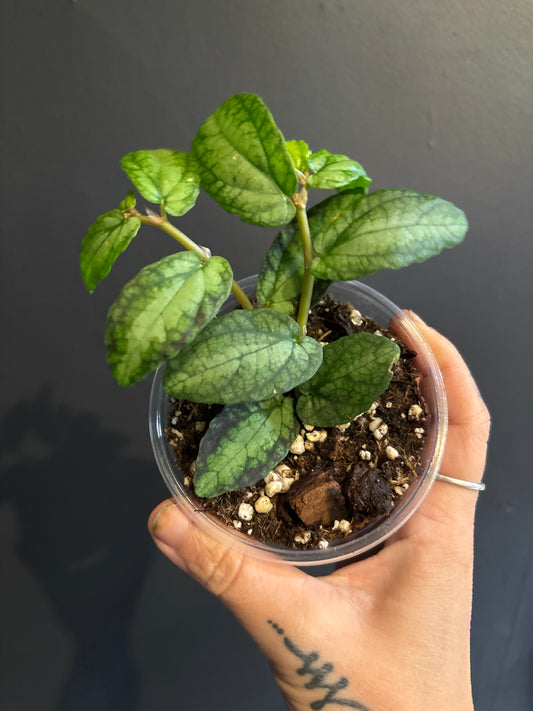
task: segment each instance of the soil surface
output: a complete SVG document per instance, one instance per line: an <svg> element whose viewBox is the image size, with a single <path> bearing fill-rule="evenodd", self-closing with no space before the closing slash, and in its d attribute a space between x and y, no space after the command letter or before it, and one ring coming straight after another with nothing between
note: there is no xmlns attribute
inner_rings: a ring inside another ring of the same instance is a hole
<svg viewBox="0 0 533 711"><path fill-rule="evenodd" d="M401 347L401 356L393 368L393 377L388 388L369 410L348 423L331 428L303 427L288 455L278 466L256 485L208 499L198 499L199 504L227 525L264 542L302 549L325 548L380 518L388 515L415 479L424 443L426 414L417 384L417 372L411 360L416 354L406 348L392 332L377 326L375 322L362 316L350 305L340 303L326 295L310 314L307 334L320 341L331 342L343 336L363 331L381 334L395 341ZM201 438L211 420L223 407L172 400L167 433L185 477L185 485L194 491L194 465Z"/></svg>

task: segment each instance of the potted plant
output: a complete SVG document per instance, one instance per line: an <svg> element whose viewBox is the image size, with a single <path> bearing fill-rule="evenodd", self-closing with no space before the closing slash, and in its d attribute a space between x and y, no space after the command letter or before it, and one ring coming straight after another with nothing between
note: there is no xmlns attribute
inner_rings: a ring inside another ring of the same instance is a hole
<svg viewBox="0 0 533 711"><path fill-rule="evenodd" d="M105 336L108 364L119 385L129 386L157 368L151 399L151 432L156 458L169 487L185 510L213 534L256 555L277 554L279 559L300 564L323 563L361 553L380 543L412 514L431 486L442 454L446 428L445 395L436 363L411 320L387 299L355 280L381 269L395 269L426 259L463 240L468 225L462 211L443 199L409 190L369 190L371 180L362 166L350 158L323 150L313 153L304 141L286 141L261 98L244 92L228 99L200 126L189 153L168 149L135 151L122 158L122 166L142 197L160 208L140 213L132 190L117 208L100 216L89 228L81 248L81 274L90 292L104 277L144 224L160 228L186 248L142 269L124 288L109 311ZM226 210L255 225L282 228L265 255L257 278L236 283L229 263L183 233L167 216L179 217L193 208L201 187ZM310 191L336 191L307 210ZM281 545L272 530L290 532ZM362 432L370 439L370 445L361 444ZM409 447L400 437L410 434Z"/></svg>

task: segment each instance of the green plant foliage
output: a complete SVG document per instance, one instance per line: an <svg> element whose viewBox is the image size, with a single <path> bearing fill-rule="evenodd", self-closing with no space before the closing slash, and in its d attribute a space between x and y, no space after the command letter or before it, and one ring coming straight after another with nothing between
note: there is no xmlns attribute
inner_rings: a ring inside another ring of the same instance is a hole
<svg viewBox="0 0 533 711"><path fill-rule="evenodd" d="M314 172L308 177L307 184L311 187L315 188L345 190L358 188L365 193L372 181L362 166L357 162L343 155L333 154L326 150L322 150L309 156L308 161L309 168Z"/></svg>
<svg viewBox="0 0 533 711"><path fill-rule="evenodd" d="M305 269L301 235L296 220L289 225L282 228L275 238L271 246L265 255L258 278L256 295L259 303L292 316L296 313L301 295ZM313 303L317 303L327 290L332 281L316 279L314 283L313 298Z"/></svg>
<svg viewBox="0 0 533 711"><path fill-rule="evenodd" d="M135 208L136 204L136 198L134 193L131 189L127 194L126 199L122 200L119 206L121 210L126 212L131 208Z"/></svg>
<svg viewBox="0 0 533 711"><path fill-rule="evenodd" d="M163 382L166 393L177 398L224 405L201 441L195 476L196 494L209 497L256 482L285 457L303 422L323 428L345 423L369 408L388 386L400 348L385 337L365 333L346 336L324 346L306 335L309 311L333 281L354 280L381 269L396 269L424 260L462 241L468 226L463 211L443 199L409 190L380 190L368 194L371 179L356 160L324 150L313 152L304 140L286 141L263 100L255 94L241 93L227 99L197 130L190 153L169 149L135 151L123 157L122 166L141 196L160 207L143 215L136 209L136 194L130 190L117 209L103 214L90 226L82 242L80 262L83 280L90 291L105 277L142 225L153 225L174 238L185 249L144 268L124 288L108 313L105 337L108 364L119 385L131 385L165 362ZM234 280L227 260L210 254L217 227L198 244L170 222L167 215L182 216L194 206L201 187L227 211L256 226L282 226L263 259L255 297L249 299ZM307 211L308 195L316 188L338 191ZM242 308L217 316L231 290Z"/></svg>
<svg viewBox="0 0 533 711"><path fill-rule="evenodd" d="M232 97L223 104L203 123L193 141L193 150L199 164L202 186L224 209L239 216L246 222L262 226L277 226L289 223L295 213L295 207L290 198L297 190L297 177L283 138L268 109L260 98L253 94L242 93Z"/></svg>
<svg viewBox="0 0 533 711"><path fill-rule="evenodd" d="M467 230L467 221L463 212L452 204L438 197L407 190L380 190L365 196L352 193L342 193L324 201L320 221L320 230L313 230L313 245L318 255L313 261L312 272L318 278L344 281L359 278L382 269L396 269L425 260L441 252L444 248L455 246L463 240Z"/></svg>
<svg viewBox="0 0 533 711"><path fill-rule="evenodd" d="M141 195L150 202L162 205L169 214L175 216L182 216L193 207L197 199L200 188L200 181L197 164L194 158L191 154L168 149L159 149L155 150L143 150L130 153L123 157L121 161L122 167Z"/></svg>
<svg viewBox="0 0 533 711"><path fill-rule="evenodd" d="M222 493L250 485L262 478L285 457L299 430L299 423L294 414L294 402L292 398L279 396L272 399L256 403L244 403L226 406L211 422L207 433L201 441L195 472L195 491L199 497L212 497Z"/></svg>
<svg viewBox="0 0 533 711"><path fill-rule="evenodd" d="M399 357L400 349L396 344L384 337L367 333L360 333L343 337L325 346L323 363L315 375L299 388L299 397L297 401L297 413L301 420L307 424L323 427L328 427L345 423L367 410L388 386L392 377L392 367Z"/></svg>
<svg viewBox="0 0 533 711"><path fill-rule="evenodd" d="M309 159L311 152L307 143L302 140L293 140L285 142L290 157L293 162L295 168L304 174L310 172Z"/></svg>
<svg viewBox="0 0 533 711"><path fill-rule="evenodd" d="M141 223L138 217L127 217L122 209L115 209L99 216L95 222L90 226L82 242L80 261L81 274L87 289L91 291L108 275L117 258L128 246L139 230Z"/></svg>
<svg viewBox="0 0 533 711"><path fill-rule="evenodd" d="M217 312L229 295L232 281L232 273L229 263L221 257L212 257L204 266L196 253L182 252L165 258L142 269L138 275L126 285L109 311L106 330L107 362L117 382L122 385L131 385L169 358L175 356L180 349L196 337Z"/></svg>
<svg viewBox="0 0 533 711"><path fill-rule="evenodd" d="M189 346L184 347L179 354L168 363L164 378L164 389L176 398L185 398L198 402L228 404L265 400L289 391L312 376L322 361L322 348L314 339L306 337L299 338L300 331L296 322L286 315L270 309L233 311L212 321Z"/></svg>

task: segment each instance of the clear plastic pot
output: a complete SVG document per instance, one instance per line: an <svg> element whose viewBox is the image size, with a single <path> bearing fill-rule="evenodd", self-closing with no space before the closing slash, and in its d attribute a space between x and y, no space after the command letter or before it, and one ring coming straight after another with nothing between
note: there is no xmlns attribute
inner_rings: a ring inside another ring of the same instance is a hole
<svg viewBox="0 0 533 711"><path fill-rule="evenodd" d="M443 454L447 430L447 408L445 390L441 374L432 352L409 317L388 299L370 287L359 282L333 283L328 292L337 299L350 304L385 328L392 327L395 332L417 355L414 362L420 376L420 387L427 412L425 447L422 454L417 478L388 515L377 519L361 530L329 544L327 549L304 550L264 543L225 525L202 509L202 503L183 485L183 477L165 433L168 421L169 400L162 388L163 365L156 372L151 391L149 421L151 440L156 461L169 490L182 510L201 528L224 544L252 556L300 566L326 565L361 556L378 547L411 517L423 501L435 479ZM256 275L238 282L248 295L255 293ZM221 310L222 314L231 310L238 304L232 295Z"/></svg>

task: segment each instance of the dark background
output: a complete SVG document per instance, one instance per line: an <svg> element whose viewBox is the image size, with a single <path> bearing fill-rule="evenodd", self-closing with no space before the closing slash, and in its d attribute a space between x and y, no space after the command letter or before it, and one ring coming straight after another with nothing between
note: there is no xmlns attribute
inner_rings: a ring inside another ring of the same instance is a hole
<svg viewBox="0 0 533 711"><path fill-rule="evenodd" d="M146 227L93 295L86 293L78 273L80 239L97 215L117 206L129 187L118 160L131 149L168 147L187 150L197 127L227 96L245 90L261 94L287 138L305 138L313 149L344 153L360 161L374 179L373 187L407 187L441 195L465 209L472 227L464 244L427 263L365 279L401 306L412 308L456 343L470 365L494 418L485 491L478 506L472 645L473 684L478 711L527 711L533 707L532 643L533 617L531 438L531 319L533 108L533 7L525 1L477 0L323 0L187 0L3 0L1 13L2 93L1 287L2 337L0 556L1 664L0 707L6 711L161 711L165 710L280 711L284 706L261 655L223 606L157 554L145 530L146 516L166 493L152 458L147 431L148 381L126 391L113 384L104 361L103 331L106 311L123 285L141 266L175 250L171 239ZM179 224L191 236L232 261L238 279L255 271L275 232L247 226L205 198Z"/></svg>

